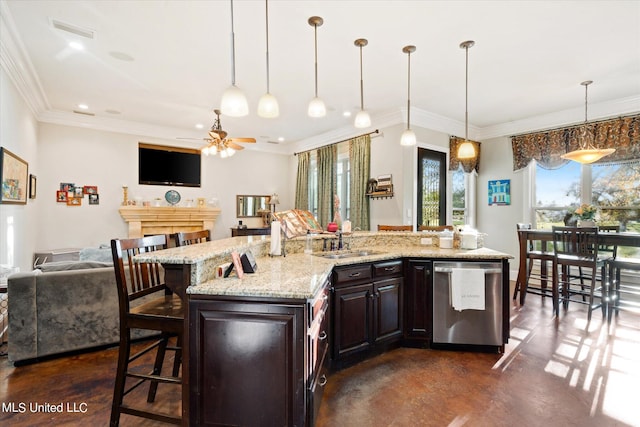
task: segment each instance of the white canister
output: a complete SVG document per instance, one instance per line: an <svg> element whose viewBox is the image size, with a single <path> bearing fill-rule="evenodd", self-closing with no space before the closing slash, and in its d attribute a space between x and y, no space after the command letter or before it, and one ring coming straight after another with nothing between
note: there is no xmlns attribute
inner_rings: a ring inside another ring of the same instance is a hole
<svg viewBox="0 0 640 427"><path fill-rule="evenodd" d="M460 234L460 245L461 249L477 249L477 233L473 232L463 232L461 233Z"/></svg>
<svg viewBox="0 0 640 427"><path fill-rule="evenodd" d="M453 248L453 237L440 237L439 240L439 247L442 248Z"/></svg>

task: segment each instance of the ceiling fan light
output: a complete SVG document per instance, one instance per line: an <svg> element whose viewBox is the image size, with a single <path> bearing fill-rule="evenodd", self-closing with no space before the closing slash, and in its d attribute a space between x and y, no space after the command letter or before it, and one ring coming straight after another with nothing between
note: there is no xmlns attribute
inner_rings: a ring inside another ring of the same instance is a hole
<svg viewBox="0 0 640 427"><path fill-rule="evenodd" d="M231 85L223 94L221 105L221 110L223 115L234 117L242 117L248 115L249 112L247 99L244 94L236 85Z"/></svg>
<svg viewBox="0 0 640 427"><path fill-rule="evenodd" d="M308 108L308 115L315 118L322 117L326 116L326 107L323 101L318 97L314 97L310 102Z"/></svg>
<svg viewBox="0 0 640 427"><path fill-rule="evenodd" d="M611 148L612 149L581 149L572 151L561 156L561 158L574 161L583 164L589 164L599 160L604 157L612 154L616 150Z"/></svg>
<svg viewBox="0 0 640 427"><path fill-rule="evenodd" d="M258 105L258 116L265 118L275 118L279 116L279 107L277 99L271 94L267 92L260 99Z"/></svg>
<svg viewBox="0 0 640 427"><path fill-rule="evenodd" d="M468 141L464 141L458 148L457 157L459 159L469 159L474 158L476 154L475 151L473 144Z"/></svg>
<svg viewBox="0 0 640 427"><path fill-rule="evenodd" d="M356 115L354 122L354 126L357 128L366 128L370 126L371 126L371 119L367 111L363 110L360 110Z"/></svg>
<svg viewBox="0 0 640 427"><path fill-rule="evenodd" d="M410 129L406 129L402 134L401 136L400 143L402 146L411 146L416 145L416 136L414 132Z"/></svg>

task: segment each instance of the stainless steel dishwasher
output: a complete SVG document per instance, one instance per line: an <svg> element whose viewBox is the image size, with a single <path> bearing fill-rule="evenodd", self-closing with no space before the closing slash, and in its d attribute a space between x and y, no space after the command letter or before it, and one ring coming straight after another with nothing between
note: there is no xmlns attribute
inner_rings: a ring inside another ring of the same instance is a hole
<svg viewBox="0 0 640 427"><path fill-rule="evenodd" d="M500 263L490 262L434 262L433 303L433 343L496 346L503 346L502 279L502 267ZM460 311L453 308L452 297L452 274L454 269L470 269L481 270L484 274L484 309L464 309Z"/></svg>

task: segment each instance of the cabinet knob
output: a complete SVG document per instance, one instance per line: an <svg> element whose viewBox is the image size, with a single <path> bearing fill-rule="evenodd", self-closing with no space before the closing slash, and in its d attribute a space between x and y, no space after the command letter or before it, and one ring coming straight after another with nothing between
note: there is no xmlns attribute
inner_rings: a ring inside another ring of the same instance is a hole
<svg viewBox="0 0 640 427"><path fill-rule="evenodd" d="M355 272L353 273L352 273L348 276L351 277L357 277L361 275L361 272Z"/></svg>
<svg viewBox="0 0 640 427"><path fill-rule="evenodd" d="M319 378L318 383L320 386L324 386L326 385L328 381L326 376L324 374Z"/></svg>

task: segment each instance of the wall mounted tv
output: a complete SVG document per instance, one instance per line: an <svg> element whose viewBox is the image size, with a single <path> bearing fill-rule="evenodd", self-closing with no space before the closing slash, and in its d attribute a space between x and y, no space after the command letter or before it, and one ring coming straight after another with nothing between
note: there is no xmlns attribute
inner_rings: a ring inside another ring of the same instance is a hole
<svg viewBox="0 0 640 427"><path fill-rule="evenodd" d="M201 154L199 150L193 149L139 143L138 153L139 155L139 184L196 187L201 187Z"/></svg>

